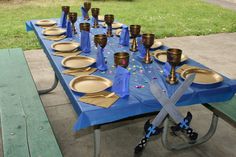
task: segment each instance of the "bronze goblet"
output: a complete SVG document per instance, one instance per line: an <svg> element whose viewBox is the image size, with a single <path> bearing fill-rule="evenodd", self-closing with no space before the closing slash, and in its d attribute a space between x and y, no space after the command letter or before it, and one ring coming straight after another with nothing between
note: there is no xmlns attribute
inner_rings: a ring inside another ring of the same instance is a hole
<svg viewBox="0 0 236 157"><path fill-rule="evenodd" d="M125 52L118 52L114 54L114 62L115 66L119 66L118 65L122 67L127 68L129 64L129 53Z"/></svg>
<svg viewBox="0 0 236 157"><path fill-rule="evenodd" d="M80 30L81 32L82 30L90 32L90 23L81 23L79 24Z"/></svg>
<svg viewBox="0 0 236 157"><path fill-rule="evenodd" d="M107 42L107 36L104 34L98 34L94 36L94 41L96 46L98 46L98 44L103 48L106 46Z"/></svg>
<svg viewBox="0 0 236 157"><path fill-rule="evenodd" d="M72 25L72 30L73 34L77 34L75 27L75 25L74 25L77 20L77 13L75 12L70 12L69 15L69 20L71 21Z"/></svg>
<svg viewBox="0 0 236 157"><path fill-rule="evenodd" d="M93 28L98 28L98 18L99 12L99 8L93 8L91 9L92 15L94 18L95 19L94 22Z"/></svg>
<svg viewBox="0 0 236 157"><path fill-rule="evenodd" d="M67 16L70 10L70 6L62 6L62 10Z"/></svg>
<svg viewBox="0 0 236 157"><path fill-rule="evenodd" d="M84 2L84 7L87 12L87 17L86 15L84 20L89 20L89 16L88 11L90 10L91 6L91 2Z"/></svg>
<svg viewBox="0 0 236 157"><path fill-rule="evenodd" d="M146 49L146 53L145 57L143 61L147 64L153 63L152 62L152 61L150 53L150 47L153 45L155 36L154 34L143 34L142 37L142 42L144 46Z"/></svg>
<svg viewBox="0 0 236 157"><path fill-rule="evenodd" d="M167 61L171 66L171 70L169 75L166 80L169 84L176 84L178 81L175 74L175 68L181 61L182 50L174 48L171 48L167 50Z"/></svg>
<svg viewBox="0 0 236 157"><path fill-rule="evenodd" d="M108 14L104 16L105 23L107 24L107 35L108 37L112 37L113 36L112 33L112 24L114 21L114 15L110 14Z"/></svg>
<svg viewBox="0 0 236 157"><path fill-rule="evenodd" d="M139 34L140 35L141 26L139 25L130 25L130 30L131 36L133 39L132 44L130 50L131 51L136 52L137 50L137 43L136 38Z"/></svg>

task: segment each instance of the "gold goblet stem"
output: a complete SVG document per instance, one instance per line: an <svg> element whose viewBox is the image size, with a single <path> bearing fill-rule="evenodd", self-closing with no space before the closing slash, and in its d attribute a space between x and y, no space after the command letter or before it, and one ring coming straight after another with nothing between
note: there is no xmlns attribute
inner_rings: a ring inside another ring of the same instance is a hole
<svg viewBox="0 0 236 157"><path fill-rule="evenodd" d="M98 28L98 17L96 17L94 21L94 24L93 28Z"/></svg>
<svg viewBox="0 0 236 157"><path fill-rule="evenodd" d="M150 51L148 47L146 50L146 54L144 60L145 63L148 64L152 63L152 61Z"/></svg>
<svg viewBox="0 0 236 157"><path fill-rule="evenodd" d="M136 37L134 37L132 42L131 49L129 49L133 52L136 52L137 50L137 44Z"/></svg>
<svg viewBox="0 0 236 157"><path fill-rule="evenodd" d="M168 76L166 81L170 84L174 84L178 83L178 81L175 74L175 66L173 65L171 65L171 68L170 75Z"/></svg>
<svg viewBox="0 0 236 157"><path fill-rule="evenodd" d="M113 36L112 33L112 26L110 25L108 25L107 30L107 35L108 37L112 37Z"/></svg>

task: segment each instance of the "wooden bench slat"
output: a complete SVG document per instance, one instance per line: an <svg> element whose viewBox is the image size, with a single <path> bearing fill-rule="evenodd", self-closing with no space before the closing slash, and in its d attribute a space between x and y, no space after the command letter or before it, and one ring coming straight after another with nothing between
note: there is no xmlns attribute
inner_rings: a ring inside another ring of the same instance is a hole
<svg viewBox="0 0 236 157"><path fill-rule="evenodd" d="M4 156L8 157L19 156L25 157L29 156L34 157L61 157L62 155L58 146L57 142L53 133L41 101L34 83L26 61L23 53L21 49L5 49L0 51L0 71L1 75L0 80L0 96L1 122L2 128L3 144Z"/></svg>
<svg viewBox="0 0 236 157"><path fill-rule="evenodd" d="M234 96L230 101L218 103L214 103L206 105L205 106L217 115L229 123L233 126L236 127L236 96Z"/></svg>

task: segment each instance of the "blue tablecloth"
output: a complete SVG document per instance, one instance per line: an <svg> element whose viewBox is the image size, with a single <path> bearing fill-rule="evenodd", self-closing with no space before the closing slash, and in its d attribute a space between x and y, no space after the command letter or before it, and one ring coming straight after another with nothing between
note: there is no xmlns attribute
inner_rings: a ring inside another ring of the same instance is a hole
<svg viewBox="0 0 236 157"><path fill-rule="evenodd" d="M62 57L53 56L53 51L51 48L52 41L46 40L41 33L43 29L35 25L36 20L26 21L26 27L27 31L33 30L37 36L40 43L64 89L72 104L74 109L78 115L78 119L74 126L75 131L91 126L102 124L134 116L157 111L163 108L151 93L148 84L148 79L155 79L167 89L169 96L173 93L179 85L169 85L165 82L165 78L160 71L162 70L163 64L155 62L149 65L143 64L140 60L138 51L134 53L129 51L129 47L125 47L118 44L120 40L115 36L108 39L108 43L104 51L108 66L109 71L103 72L98 71L92 74L97 75L113 80L115 70L113 64L113 54L118 51L126 51L130 53L130 63L129 65L131 73L130 88L130 97L120 99L114 104L110 108L106 109L80 102L78 98L83 95L72 91L69 86L69 82L74 78L71 76L61 74L65 68L61 66ZM186 92L178 102L176 106L184 106L204 103L219 102L228 100L232 98L236 90L236 81L231 80L224 76L224 80L222 83L212 86L202 86L192 85ZM104 33L107 31L103 28L95 29L91 28L91 46L92 46L90 54L80 54L83 55L88 55L96 59L96 53L97 51L93 41L93 35L100 33ZM191 59L184 63L195 66L204 67L203 65ZM79 23L83 20L79 18L76 24L77 30ZM162 49L167 49L166 45L159 48ZM79 42L80 38L78 37L74 39ZM179 78L181 84L183 80ZM69 40L68 38L63 40ZM143 88L136 88L141 87Z"/></svg>

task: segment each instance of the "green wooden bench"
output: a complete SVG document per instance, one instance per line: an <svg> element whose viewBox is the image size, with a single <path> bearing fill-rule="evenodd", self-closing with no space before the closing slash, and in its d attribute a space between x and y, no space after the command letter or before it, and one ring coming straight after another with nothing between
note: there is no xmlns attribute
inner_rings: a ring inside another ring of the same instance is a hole
<svg viewBox="0 0 236 157"><path fill-rule="evenodd" d="M2 137L3 151L4 157L62 157L62 155L52 130L47 117L30 72L22 50L20 49L2 49L0 52L0 109L1 121Z"/></svg>

